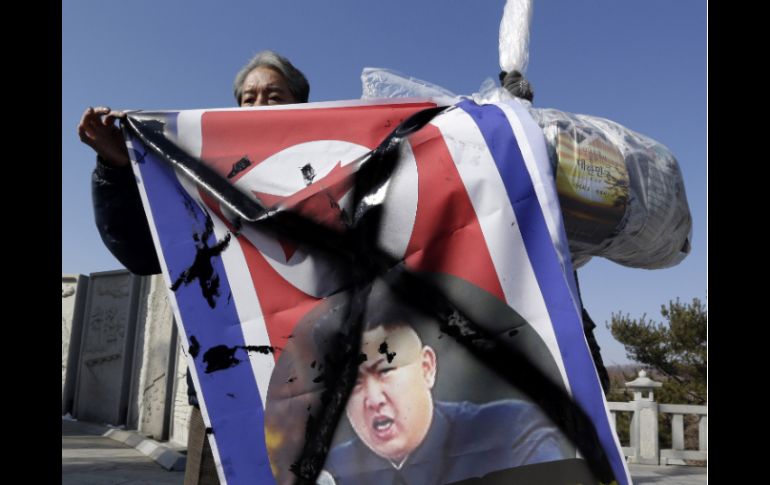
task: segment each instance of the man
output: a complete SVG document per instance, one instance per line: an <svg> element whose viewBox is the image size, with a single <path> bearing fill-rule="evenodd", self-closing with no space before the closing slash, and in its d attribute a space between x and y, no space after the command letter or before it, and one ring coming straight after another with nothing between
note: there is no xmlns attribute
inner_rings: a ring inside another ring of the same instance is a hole
<svg viewBox="0 0 770 485"><path fill-rule="evenodd" d="M149 228L130 166L128 151L119 128L114 125L115 120L126 115L106 107L89 108L84 113L78 127L78 134L82 142L90 146L97 154L97 164L92 177L92 190L96 225L105 244L115 257L131 272L140 275L160 274L160 267ZM242 107L264 106L307 102L309 98L309 84L303 73L294 67L287 59L272 51L266 50L258 53L239 71L234 80L233 93L238 105Z"/></svg>
<svg viewBox="0 0 770 485"><path fill-rule="evenodd" d="M89 108L84 113L78 127L79 138L97 152L97 164L92 177L92 191L96 224L104 243L114 256L132 273L140 275L156 274L160 272L160 265L131 167L127 148L120 129L114 125L115 119L124 117L124 113L113 111L105 107ZM239 106L249 107L308 102L309 85L304 75L285 58L267 49L256 54L236 75L232 91ZM219 483L212 452L208 444L196 394L188 371L188 399L193 408L190 420L185 485L214 485Z"/></svg>
<svg viewBox="0 0 770 485"><path fill-rule="evenodd" d="M346 412L356 437L331 450L318 484L410 484L421 485L450 483L467 478L480 477L495 471L531 464L570 458L564 450L569 448L567 441L536 407L523 401L505 400L482 404L434 401L432 394L437 375L437 354L431 347L423 344L419 336L402 312L400 317L388 318L369 325L363 336L362 352L367 357L360 366L357 380L348 402Z"/></svg>

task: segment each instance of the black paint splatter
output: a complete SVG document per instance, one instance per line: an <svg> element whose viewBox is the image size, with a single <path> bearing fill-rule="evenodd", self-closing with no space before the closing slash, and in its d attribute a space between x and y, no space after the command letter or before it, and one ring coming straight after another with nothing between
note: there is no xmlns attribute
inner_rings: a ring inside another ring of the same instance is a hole
<svg viewBox="0 0 770 485"><path fill-rule="evenodd" d="M229 397L234 398L237 396L233 393L226 393L226 395Z"/></svg>
<svg viewBox="0 0 770 485"><path fill-rule="evenodd" d="M233 165L230 172L227 174L227 178L230 179L234 177L239 173L249 167L252 163L248 157L249 156L244 156L235 163Z"/></svg>
<svg viewBox="0 0 770 485"><path fill-rule="evenodd" d="M219 345L213 347L206 351L203 357L203 362L207 364L205 373L211 373L216 371L223 370L233 367L241 362L234 354L238 347L233 347L231 348L224 345Z"/></svg>
<svg viewBox="0 0 770 485"><path fill-rule="evenodd" d="M388 346L386 341L383 341L379 347L378 349L378 353L386 355L387 361L390 364L396 355L396 352L388 352Z"/></svg>
<svg viewBox="0 0 770 485"><path fill-rule="evenodd" d="M161 135L163 135L166 123L160 120L154 119L156 120L148 120L144 121L143 125L151 131L155 132Z"/></svg>
<svg viewBox="0 0 770 485"><path fill-rule="evenodd" d="M205 433L208 435L210 435L214 434L213 429L212 427L206 427L205 429Z"/></svg>
<svg viewBox="0 0 770 485"><path fill-rule="evenodd" d="M186 286L196 279L199 281L202 293L208 304L212 308L216 307L215 298L219 296L219 288L220 280L219 275L215 273L211 260L223 252L227 247L229 243L231 235L227 234L223 240L216 243L213 247L209 247L208 240L213 234L213 222L210 216L206 213L206 218L205 229L202 234L194 233L193 238L196 243L196 254L192 265L181 274L173 284L171 288L175 292L183 284Z"/></svg>
<svg viewBox="0 0 770 485"><path fill-rule="evenodd" d="M317 362L315 360L313 361L312 361L310 365L312 367L310 368L315 368Z"/></svg>
<svg viewBox="0 0 770 485"><path fill-rule="evenodd" d="M229 347L225 345L217 345L206 351L203 358L203 362L207 364L206 373L229 369L241 363L241 359L239 359L235 356L235 352L240 349L250 352L257 352L265 355L274 353L282 348L271 346L237 346Z"/></svg>
<svg viewBox="0 0 770 485"><path fill-rule="evenodd" d="M316 176L316 172L315 171L310 163L308 163L300 169L304 180L307 186L312 185L313 181Z"/></svg>
<svg viewBox="0 0 770 485"><path fill-rule="evenodd" d="M186 192L181 186L177 188L177 192L181 197L183 201L186 210L191 217L191 218L196 219L197 217L196 204L187 192Z"/></svg>
<svg viewBox="0 0 770 485"><path fill-rule="evenodd" d="M190 339L191 343L188 349L189 354L194 358L196 358L199 353L200 349L200 344L196 338L195 336L191 336Z"/></svg>
<svg viewBox="0 0 770 485"><path fill-rule="evenodd" d="M271 346L267 346L263 345L264 346L251 346L239 347L251 352L256 352L267 355L267 354L276 353L274 352L282 350L278 347Z"/></svg>
<svg viewBox="0 0 770 485"><path fill-rule="evenodd" d="M508 334L509 337L512 337L518 334L518 329L513 329L509 331Z"/></svg>
<svg viewBox="0 0 770 485"><path fill-rule="evenodd" d="M242 227L243 227L243 220L240 216L236 216L231 222L233 226L232 234L236 237L240 235Z"/></svg>
<svg viewBox="0 0 770 485"><path fill-rule="evenodd" d="M290 383L291 383L295 381L296 379L296 377L291 377L285 382Z"/></svg>

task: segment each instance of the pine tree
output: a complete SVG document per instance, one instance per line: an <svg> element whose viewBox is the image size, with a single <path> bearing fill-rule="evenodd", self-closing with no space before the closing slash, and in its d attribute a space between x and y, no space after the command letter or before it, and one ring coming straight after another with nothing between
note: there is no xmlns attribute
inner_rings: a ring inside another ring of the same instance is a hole
<svg viewBox="0 0 770 485"><path fill-rule="evenodd" d="M661 307L661 314L669 322L665 324L647 320L646 315L637 320L625 315L612 313L612 322L607 325L615 339L624 345L628 358L645 365L662 375L663 387L656 391L656 397L659 402L703 405L707 400L706 388L707 372L707 320L706 309L696 297L691 304L682 304L677 300Z"/></svg>

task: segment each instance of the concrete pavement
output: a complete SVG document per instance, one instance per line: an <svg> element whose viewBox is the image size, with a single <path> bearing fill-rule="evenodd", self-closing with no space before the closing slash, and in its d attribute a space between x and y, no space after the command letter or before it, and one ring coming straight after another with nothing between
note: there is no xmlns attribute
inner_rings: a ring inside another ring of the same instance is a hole
<svg viewBox="0 0 770 485"><path fill-rule="evenodd" d="M105 436L105 427L82 422L62 420L62 485L183 485L184 471L168 471L154 460L130 446Z"/></svg>
<svg viewBox="0 0 770 485"><path fill-rule="evenodd" d="M643 485L647 484L664 485L706 485L707 481L707 471L706 467L684 466L673 465L667 466L634 465L632 463L629 467L634 485Z"/></svg>

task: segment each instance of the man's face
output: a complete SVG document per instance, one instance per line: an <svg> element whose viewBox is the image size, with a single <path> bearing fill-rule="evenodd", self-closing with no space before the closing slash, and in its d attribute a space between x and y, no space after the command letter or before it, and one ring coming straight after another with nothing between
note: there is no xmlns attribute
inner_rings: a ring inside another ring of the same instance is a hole
<svg viewBox="0 0 770 485"><path fill-rule="evenodd" d="M284 77L274 70L264 66L260 66L252 70L245 78L242 85L242 93L240 101L240 107L247 107L287 104L295 103L296 100L289 89L288 83Z"/></svg>
<svg viewBox="0 0 770 485"><path fill-rule="evenodd" d="M401 326L390 330L379 327L364 333L362 350L368 358L360 365L357 382L348 402L346 411L349 420L359 438L376 454L394 462L399 462L417 448L425 437L431 424L433 405L430 391L434 384L436 373L436 354L430 347L423 346L413 329ZM383 342L387 344L387 354L383 353L384 347ZM388 362L388 354L391 354L392 360Z"/></svg>

